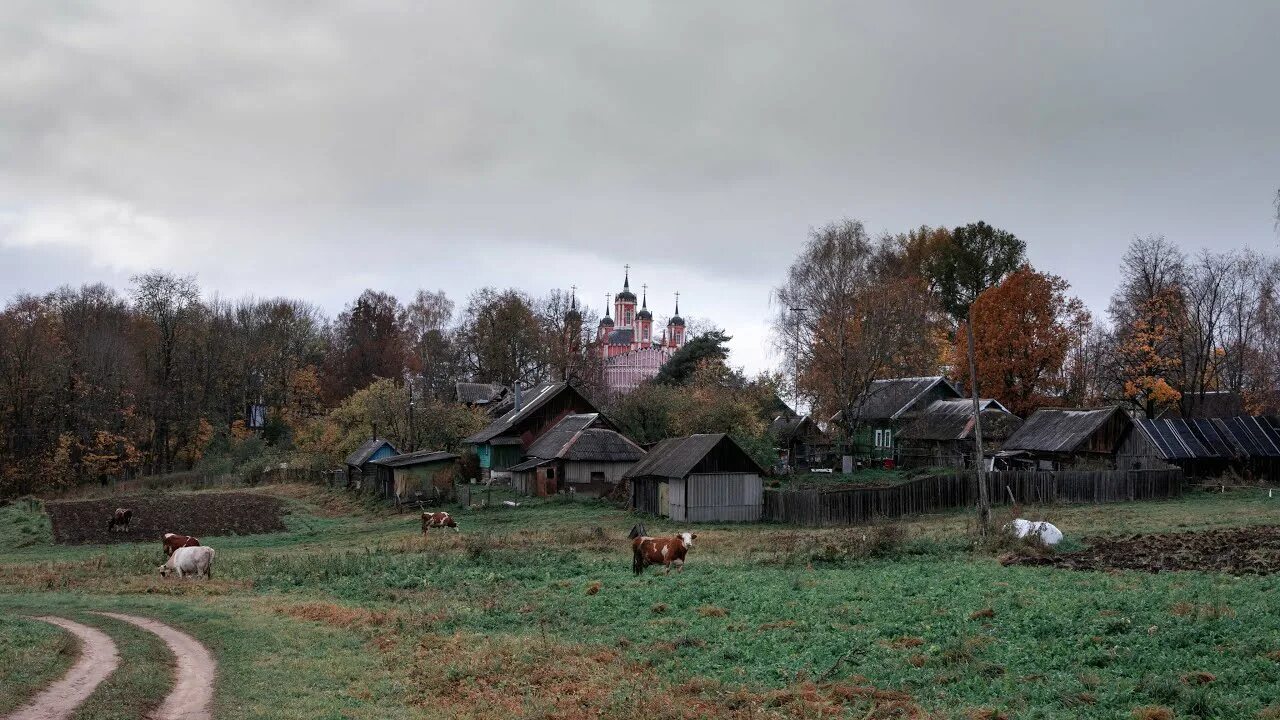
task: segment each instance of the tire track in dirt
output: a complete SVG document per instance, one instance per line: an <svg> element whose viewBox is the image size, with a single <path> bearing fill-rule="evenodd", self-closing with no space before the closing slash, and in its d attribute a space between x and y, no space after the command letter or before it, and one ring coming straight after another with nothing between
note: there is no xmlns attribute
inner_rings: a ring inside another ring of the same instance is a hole
<svg viewBox="0 0 1280 720"><path fill-rule="evenodd" d="M201 643L184 633L153 619L112 612L99 612L98 614L132 624L158 636L164 641L176 658L176 678L173 688L157 710L151 714L152 720L211 720L213 687L216 665L212 655Z"/></svg>
<svg viewBox="0 0 1280 720"><path fill-rule="evenodd" d="M119 665L119 655L115 644L109 636L100 630L62 618L51 616L41 616L34 619L56 625L75 635L80 642L82 653L65 676L39 693L28 703L7 716L4 720L60 720L69 717Z"/></svg>

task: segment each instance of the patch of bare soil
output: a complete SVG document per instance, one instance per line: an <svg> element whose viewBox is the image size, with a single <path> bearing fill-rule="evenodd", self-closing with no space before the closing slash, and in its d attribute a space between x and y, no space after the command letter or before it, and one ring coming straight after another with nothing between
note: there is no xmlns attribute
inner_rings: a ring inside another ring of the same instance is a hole
<svg viewBox="0 0 1280 720"><path fill-rule="evenodd" d="M1002 565L1050 566L1076 570L1135 570L1154 573L1169 571L1209 571L1240 575L1264 575L1280 572L1280 526L1256 526L1196 532L1084 538L1089 548L1081 551L1038 555L1017 551L1001 558Z"/></svg>
<svg viewBox="0 0 1280 720"><path fill-rule="evenodd" d="M255 493L213 493L126 496L95 500L47 502L45 508L51 519L54 539L57 543L72 544L157 541L167 532L198 536L262 534L284 530L282 515L287 511L281 498ZM128 531L108 531L107 522L116 508L132 509L132 518Z"/></svg>

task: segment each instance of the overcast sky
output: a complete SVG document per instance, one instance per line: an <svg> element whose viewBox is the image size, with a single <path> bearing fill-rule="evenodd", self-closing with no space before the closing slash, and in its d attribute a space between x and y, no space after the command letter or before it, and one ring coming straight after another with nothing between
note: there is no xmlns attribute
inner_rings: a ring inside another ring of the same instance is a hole
<svg viewBox="0 0 1280 720"><path fill-rule="evenodd" d="M777 362L768 354L769 295L812 227L850 216L875 232L985 220L1025 239L1034 265L1061 275L1100 314L1117 280L1117 256L1133 234L1162 233L1183 247L1278 249L1271 205L1280 177L1280 2L741 2L348 2L16 2L0 7L0 297L99 280L125 289L130 274L155 267L196 274L207 293L300 296L335 313L367 286L410 297L416 288L443 289L460 303L479 285L516 286L535 294L575 285L595 308L621 284L624 262L661 319L678 289L684 314L710 319L733 333L733 361L755 371Z"/></svg>

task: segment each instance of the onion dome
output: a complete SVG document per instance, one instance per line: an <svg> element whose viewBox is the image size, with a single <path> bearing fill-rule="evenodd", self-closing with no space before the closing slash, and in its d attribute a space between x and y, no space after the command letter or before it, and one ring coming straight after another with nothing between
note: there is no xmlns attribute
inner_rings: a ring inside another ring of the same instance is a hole
<svg viewBox="0 0 1280 720"><path fill-rule="evenodd" d="M612 327L616 324L609 314L609 309L606 295L606 302L605 306L606 314L599 322L599 327Z"/></svg>
<svg viewBox="0 0 1280 720"><path fill-rule="evenodd" d="M647 291L643 294L642 307L638 312L636 317L640 320L652 320L653 315L647 308Z"/></svg>
<svg viewBox="0 0 1280 720"><path fill-rule="evenodd" d="M685 323L684 319L679 315L678 292L675 307L675 314L670 319L668 324L670 325L684 327Z"/></svg>
<svg viewBox="0 0 1280 720"><path fill-rule="evenodd" d="M629 285L629 267L628 265L624 279L624 286L622 291L615 296L615 301L622 301L635 302L637 298L630 290Z"/></svg>

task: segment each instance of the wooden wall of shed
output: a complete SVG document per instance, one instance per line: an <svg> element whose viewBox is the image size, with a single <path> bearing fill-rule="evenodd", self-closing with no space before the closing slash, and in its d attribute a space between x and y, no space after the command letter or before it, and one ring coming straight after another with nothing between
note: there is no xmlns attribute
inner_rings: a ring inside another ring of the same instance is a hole
<svg viewBox="0 0 1280 720"><path fill-rule="evenodd" d="M630 483L630 494L631 508L637 511L660 515L661 511L659 496L659 486L664 482L657 478L648 477L644 478L631 478Z"/></svg>
<svg viewBox="0 0 1280 720"><path fill-rule="evenodd" d="M1109 455L1115 454L1128 435L1133 429L1133 423L1123 411L1117 411L1112 414L1107 421L1092 434L1077 450L1082 452L1101 453Z"/></svg>
<svg viewBox="0 0 1280 720"><path fill-rule="evenodd" d="M754 522L760 520L763 510L763 489L761 477L755 473L708 473L704 474L692 474L684 479L673 479L670 483L670 516L672 520L686 522Z"/></svg>
<svg viewBox="0 0 1280 720"><path fill-rule="evenodd" d="M392 468L394 476L394 493L401 497L408 497L416 492L430 495L434 492L446 497L451 496L457 476L457 466L453 460L412 466Z"/></svg>
<svg viewBox="0 0 1280 720"><path fill-rule="evenodd" d="M579 494L589 497L601 497L609 494L621 483L623 474L635 464L631 462L589 462L561 461L564 480ZM602 473L604 477L603 481L592 479L592 473Z"/></svg>
<svg viewBox="0 0 1280 720"><path fill-rule="evenodd" d="M1124 471L1133 470L1148 470L1171 469L1176 467L1163 460L1157 447L1137 428L1131 426L1129 431L1122 441L1116 455L1116 469Z"/></svg>

